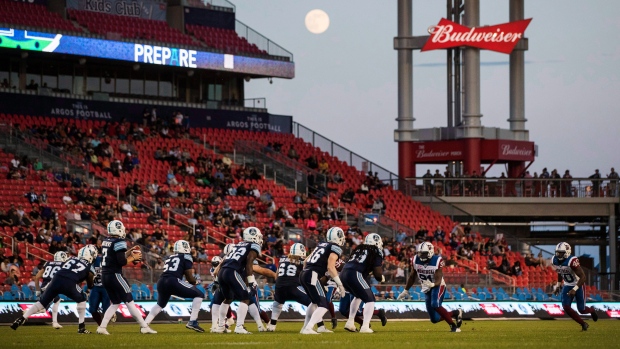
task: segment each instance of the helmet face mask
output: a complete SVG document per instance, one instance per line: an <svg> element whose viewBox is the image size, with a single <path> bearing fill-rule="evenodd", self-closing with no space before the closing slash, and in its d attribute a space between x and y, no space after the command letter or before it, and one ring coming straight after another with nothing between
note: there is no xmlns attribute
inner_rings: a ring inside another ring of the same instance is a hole
<svg viewBox="0 0 620 349"><path fill-rule="evenodd" d="M113 220L108 223L107 230L109 235L112 236L116 236L122 239L124 239L126 235L125 230L125 228L122 222L118 220Z"/></svg>
<svg viewBox="0 0 620 349"><path fill-rule="evenodd" d="M221 263L222 259L221 257L217 256L216 256L212 258L211 263L213 267L216 267Z"/></svg>
<svg viewBox="0 0 620 349"><path fill-rule="evenodd" d="M337 227L332 227L327 231L326 238L327 242L335 243L339 246L343 246L345 242L345 236L344 232L341 228Z"/></svg>
<svg viewBox="0 0 620 349"><path fill-rule="evenodd" d="M261 246L262 248L263 240L263 236L261 232L258 228L254 227L249 227L243 230L243 240L246 242L252 242L257 244Z"/></svg>
<svg viewBox="0 0 620 349"><path fill-rule="evenodd" d="M176 241L173 248L173 252L176 253L188 254L191 253L191 249L190 245L187 241L183 240L179 240L177 241Z"/></svg>
<svg viewBox="0 0 620 349"><path fill-rule="evenodd" d="M424 262L430 260L434 253L434 249L433 245L429 242L422 242L424 243L420 244L419 249L417 253L419 259Z"/></svg>

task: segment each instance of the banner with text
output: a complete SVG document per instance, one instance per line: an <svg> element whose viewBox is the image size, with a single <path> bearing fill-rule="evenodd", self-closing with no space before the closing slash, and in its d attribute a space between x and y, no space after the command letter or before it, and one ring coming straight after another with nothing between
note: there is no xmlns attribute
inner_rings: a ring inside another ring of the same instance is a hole
<svg viewBox="0 0 620 349"><path fill-rule="evenodd" d="M66 7L77 10L95 12L114 15L133 17L165 21L166 19L166 12L167 6L165 2L149 0L132 1L128 0L66 0Z"/></svg>

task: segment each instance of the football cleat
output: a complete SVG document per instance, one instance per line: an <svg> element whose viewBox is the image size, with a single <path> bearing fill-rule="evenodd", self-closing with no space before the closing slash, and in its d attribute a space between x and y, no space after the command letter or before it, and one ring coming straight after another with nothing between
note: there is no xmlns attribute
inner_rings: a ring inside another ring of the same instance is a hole
<svg viewBox="0 0 620 349"><path fill-rule="evenodd" d="M456 324L454 324L450 326L451 332L461 332L461 329L459 327L458 328Z"/></svg>
<svg viewBox="0 0 620 349"><path fill-rule="evenodd" d="M588 331L589 326L587 322L586 324L585 321L582 325L582 331Z"/></svg>
<svg viewBox="0 0 620 349"><path fill-rule="evenodd" d="M148 326L146 327L142 327L140 330L141 333L144 334L157 334L157 332L152 329Z"/></svg>
<svg viewBox="0 0 620 349"><path fill-rule="evenodd" d="M337 318L333 318L331 319L332 325L332 329L335 329L337 326L338 322Z"/></svg>
<svg viewBox="0 0 620 349"><path fill-rule="evenodd" d="M319 334L319 333L315 331L311 328L305 328L299 333L304 334L310 334L314 335Z"/></svg>
<svg viewBox="0 0 620 349"><path fill-rule="evenodd" d="M276 325L268 324L267 327L267 331L270 332L275 332L276 328Z"/></svg>
<svg viewBox="0 0 620 349"><path fill-rule="evenodd" d="M79 327L78 332L78 334L90 334L91 332L85 328L85 324L84 323L80 323L78 327Z"/></svg>
<svg viewBox="0 0 620 349"><path fill-rule="evenodd" d="M594 311L592 311L591 315L592 319L594 322L598 321L598 314Z"/></svg>
<svg viewBox="0 0 620 349"><path fill-rule="evenodd" d="M200 333L205 332L204 329L199 326L198 321L190 321L186 324L186 328L193 330Z"/></svg>
<svg viewBox="0 0 620 349"><path fill-rule="evenodd" d="M457 328L461 328L462 322L463 321L462 319L463 311L461 307L454 312L458 312L455 315L456 323L455 321Z"/></svg>
<svg viewBox="0 0 620 349"><path fill-rule="evenodd" d="M382 326L385 326L387 324L387 320L386 316L385 311L384 309L380 309L377 316L380 318Z"/></svg>
<svg viewBox="0 0 620 349"><path fill-rule="evenodd" d="M227 326L231 326L235 324L235 322L233 318L231 318L233 317L229 318L226 320L226 324Z"/></svg>
<svg viewBox="0 0 620 349"><path fill-rule="evenodd" d="M316 332L319 333L332 333L334 332L328 329L324 326L322 326L318 328Z"/></svg>
<svg viewBox="0 0 620 349"><path fill-rule="evenodd" d="M98 327L96 331L97 334L107 335L111 335L110 334L107 330L106 328L102 327Z"/></svg>
<svg viewBox="0 0 620 349"><path fill-rule="evenodd" d="M374 333L374 331L369 327L361 327L359 331L359 333Z"/></svg>
<svg viewBox="0 0 620 349"><path fill-rule="evenodd" d="M236 326L234 332L236 334L252 334L251 332L247 331L247 329L242 325L238 326Z"/></svg>
<svg viewBox="0 0 620 349"><path fill-rule="evenodd" d="M26 321L26 319L22 316L21 316L18 318L12 323L11 327L14 331L15 330L20 326L23 325Z"/></svg>
<svg viewBox="0 0 620 349"><path fill-rule="evenodd" d="M351 332L355 333L356 331L357 333L357 328L353 325L346 324L344 327L345 330Z"/></svg>
<svg viewBox="0 0 620 349"><path fill-rule="evenodd" d="M56 322L54 322L53 321L52 326L55 329L59 329L63 328L63 326Z"/></svg>
<svg viewBox="0 0 620 349"><path fill-rule="evenodd" d="M222 326L215 326L217 327L212 327L210 331L212 333L229 333L229 331L226 327Z"/></svg>

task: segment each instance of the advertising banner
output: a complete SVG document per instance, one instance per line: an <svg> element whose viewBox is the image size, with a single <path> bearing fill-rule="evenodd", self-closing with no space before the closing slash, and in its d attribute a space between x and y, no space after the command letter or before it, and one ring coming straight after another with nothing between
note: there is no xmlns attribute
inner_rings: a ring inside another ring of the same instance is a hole
<svg viewBox="0 0 620 349"><path fill-rule="evenodd" d="M133 17L165 21L166 19L166 10L167 6L165 2L154 1L150 0L131 1L127 0L66 0L66 7L77 10L95 12L114 15Z"/></svg>
<svg viewBox="0 0 620 349"><path fill-rule="evenodd" d="M292 133L292 116L272 115L267 113L189 108L166 106L152 106L140 104L121 103L40 96L5 93L0 93L0 101L11 101L3 105L2 113L56 117L76 119L118 121L124 119L128 121L141 123L144 109L156 107L158 117L165 118L171 116L173 112L180 111L183 115L188 117L186 125L190 127L198 127L217 128L266 132Z"/></svg>
<svg viewBox="0 0 620 349"><path fill-rule="evenodd" d="M449 311L463 308L465 319L492 318L530 319L535 318L546 319L563 318L564 314L560 303L543 302L501 301L491 302L459 301L449 301L442 304ZM375 303L375 309L385 309L388 319L428 319L425 302L379 301ZM171 301L155 319L157 321L187 321L191 312L191 301ZM5 301L0 303L0 323L10 323L21 314L23 310L30 306L34 302L18 301ZM620 302L597 302L587 304L594 308L601 319L620 318ZM280 319L286 319L303 320L306 313L306 307L295 302L285 302ZM59 322L77 322L77 312L76 303L69 301L62 301L59 310ZM206 299L202 304L198 320L205 321L211 321L209 303ZM134 301L143 316L146 316L156 301ZM51 322L51 308L46 313L38 314L29 319L29 323ZM127 309L121 307L118 311L117 322L134 321ZM260 306L263 311L271 312L272 301L263 301ZM339 301L334 303L336 313L340 319L344 319L339 310ZM235 311L238 306L238 302L233 302L230 307ZM87 311L86 318L91 319L92 315ZM590 315L580 315L586 318ZM577 310L574 303L573 308Z"/></svg>
<svg viewBox="0 0 620 349"><path fill-rule="evenodd" d="M4 27L0 29L0 48L57 53L141 63L158 65L253 74L271 77L294 78L294 63L288 62L200 51L171 47L150 45L64 35L50 33L26 31Z"/></svg>
<svg viewBox="0 0 620 349"><path fill-rule="evenodd" d="M481 157L483 160L487 159L494 160L496 159L510 161L533 161L535 157L535 146L533 142L505 140L483 140L483 143L481 147Z"/></svg>
<svg viewBox="0 0 620 349"><path fill-rule="evenodd" d="M413 143L413 155L415 162L440 162L458 160L462 159L464 155L462 142L459 140L454 141L425 142Z"/></svg>

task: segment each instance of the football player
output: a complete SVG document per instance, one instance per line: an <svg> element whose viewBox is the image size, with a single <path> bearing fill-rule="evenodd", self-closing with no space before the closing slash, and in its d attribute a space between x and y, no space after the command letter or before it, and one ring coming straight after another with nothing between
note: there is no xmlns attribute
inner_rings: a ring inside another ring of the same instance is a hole
<svg viewBox="0 0 620 349"><path fill-rule="evenodd" d="M300 333L305 334L332 333L325 326L319 327L317 332L313 330L314 326L323 320L323 316L328 310L328 303L322 286L319 279L328 272L333 281L337 284L340 294L344 294L345 290L336 270L336 262L342 253L342 246L345 241L345 236L343 231L338 227L331 227L326 234L326 242L319 243L310 256L308 256L304 262L304 268L300 275L300 282L313 303L306 309L306 319Z"/></svg>
<svg viewBox="0 0 620 349"><path fill-rule="evenodd" d="M62 250L54 254L54 260L45 263L44 267L38 271L34 278L35 288L35 294L38 298L41 294L41 291L44 290L53 278L57 271L61 268L62 264L70 258L68 254ZM53 299L52 312L52 328L59 329L63 327L58 323L57 318L61 299L57 296ZM40 280L43 279L40 284Z"/></svg>
<svg viewBox="0 0 620 349"><path fill-rule="evenodd" d="M585 289L583 285L585 281L585 274L576 256L571 256L571 248L569 244L565 242L561 242L556 246L555 255L552 260L552 265L558 274L558 282L555 287L554 293L557 295L561 293L562 306L565 312L574 320L582 326L582 331L587 331L589 326L579 315L571 306L574 299L576 302L578 311L582 314L590 314L595 322L598 320L598 315L592 307L586 307L585 303L586 299Z"/></svg>
<svg viewBox="0 0 620 349"><path fill-rule="evenodd" d="M42 310L47 308L54 298L61 294L65 295L76 302L79 322L78 329L78 334L86 334L91 333L85 327L84 321L86 309L86 296L79 285L86 279L89 288L92 288L95 271L92 264L97 255L97 248L93 245L87 245L79 250L77 258L71 258L66 260L55 274L43 293L39 301L27 309L24 314L15 320L11 326L13 330L24 324L26 320L32 315Z"/></svg>
<svg viewBox="0 0 620 349"><path fill-rule="evenodd" d="M449 324L451 332L461 332L460 328L462 323L462 309L455 310L450 313L442 306L445 292L445 282L443 278L443 268L445 264L441 256L434 254L434 246L429 242L422 242L419 247L417 255L413 257L412 266L412 270L406 284L405 289L396 299L401 300L410 295L408 291L413 285L417 275L420 279L423 293L425 293L426 307L432 323L438 323L443 319ZM452 319L454 316L456 323Z"/></svg>
<svg viewBox="0 0 620 349"><path fill-rule="evenodd" d="M197 281L194 276L194 270L190 244L184 240L177 240L173 247L173 254L167 257L164 266L164 271L161 275L157 283L158 297L157 303L151 309L145 321L148 326L167 304L172 295L183 298L193 298L192 305L192 309L189 321L186 325L186 328L199 332L204 332L204 329L200 327L197 320L200 308L204 297L204 293L196 288ZM182 280L184 275L187 281Z"/></svg>
<svg viewBox="0 0 620 349"><path fill-rule="evenodd" d="M98 248L98 254L93 264L95 272L94 284L89 296L89 311L98 325L101 325L102 320L102 316L107 310L111 304L110 299L102 283L101 265L103 260L102 257L102 250ZM101 303L102 313L99 313L98 309ZM112 321L115 321L114 316Z"/></svg>
<svg viewBox="0 0 620 349"><path fill-rule="evenodd" d="M129 312L135 320L139 323L141 327L140 331L144 334L153 334L158 333L149 327L142 317L140 312L134 303L130 287L122 275L122 267L129 263L141 261L142 255L138 245L129 250L127 248L125 228L122 221L114 220L108 223L107 230L109 236L102 242L102 283L107 292L112 304L105 313L101 323L97 330L98 334L108 335L107 326L119 307L121 302L124 302Z"/></svg>
<svg viewBox="0 0 620 349"><path fill-rule="evenodd" d="M355 297L350 293L346 291L345 295L340 297L339 306L339 311L343 316L348 318L350 316L351 306L352 301ZM384 309L375 309L373 312L373 316L377 316L381 321L382 326L385 326L387 324L387 320ZM362 302L356 312L355 318L354 319L355 323L362 325L363 323L363 314L362 310L364 303Z"/></svg>
<svg viewBox="0 0 620 349"><path fill-rule="evenodd" d="M236 299L240 301L237 313L237 321L234 332L238 334L251 334L244 326L244 321L249 309L251 288L257 289L257 284L253 272L254 260L261 255L261 249L263 241L262 234L258 228L254 227L248 227L243 232L243 241L235 245L216 270L218 281L224 300L219 309L219 318L223 320L226 316L231 302ZM252 308L253 318L260 317L257 309ZM220 325L217 332L223 332L223 326ZM259 330L263 327L260 325Z"/></svg>
<svg viewBox="0 0 620 349"><path fill-rule="evenodd" d="M374 312L375 298L366 279L371 272L375 279L380 282L385 282L382 266L383 262L383 243L381 237L375 233L371 233L366 236L364 243L356 247L351 257L344 267L340 275L345 289L351 293L354 297L351 304L347 322L346 323L344 329L350 332L356 332L355 322L355 317L362 301L365 303L363 313L363 323L359 330L359 333L373 333L374 331L369 327L372 316Z"/></svg>
<svg viewBox="0 0 620 349"><path fill-rule="evenodd" d="M210 284L213 296L209 308L211 309L212 323L211 332L218 332L220 322L219 315L219 310L224 298L219 288L219 284L217 281L217 277L216 270L223 260L220 256L216 256L211 259L212 267L210 270L211 275L214 279L214 283ZM228 326L233 324L232 316L233 316L231 308L229 307L226 315L224 332L229 333ZM223 250L224 257L231 251L234 246L232 243L226 245Z"/></svg>

